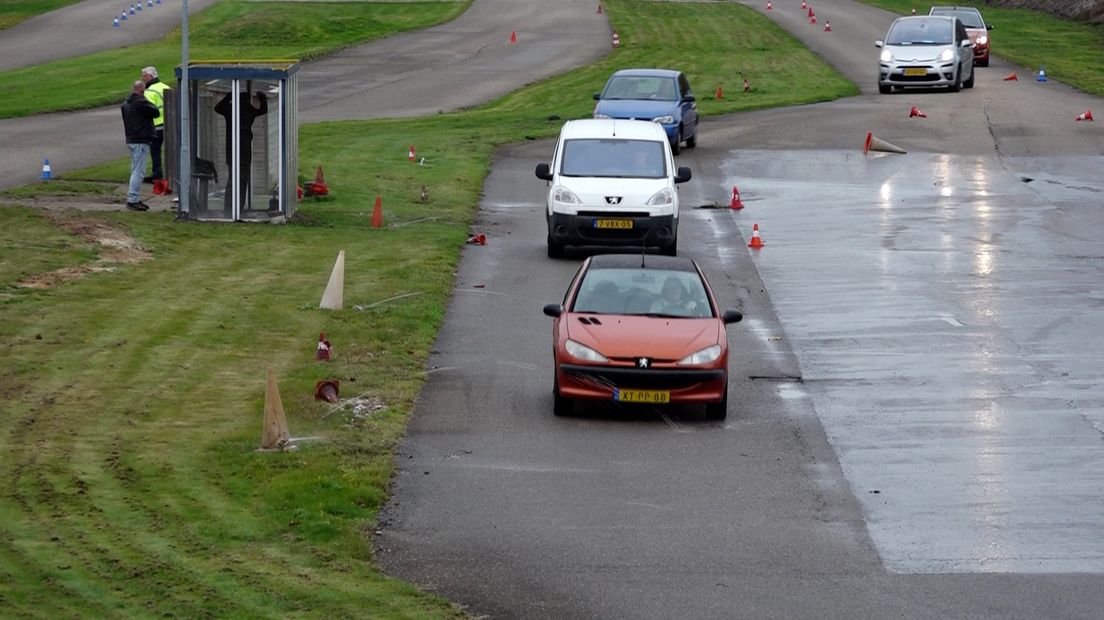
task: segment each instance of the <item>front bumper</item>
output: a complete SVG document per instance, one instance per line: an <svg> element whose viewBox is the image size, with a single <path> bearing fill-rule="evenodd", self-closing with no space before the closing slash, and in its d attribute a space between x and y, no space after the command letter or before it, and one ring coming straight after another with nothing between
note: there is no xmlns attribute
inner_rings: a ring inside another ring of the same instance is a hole
<svg viewBox="0 0 1104 620"><path fill-rule="evenodd" d="M674 215L660 216L650 216L645 213L610 213L584 212L576 215L553 213L549 222L549 237L555 243L563 245L596 245L665 247L673 242L677 234L677 223ZM596 221L601 219L622 220L632 220L631 228L597 228Z"/></svg>
<svg viewBox="0 0 1104 620"><path fill-rule="evenodd" d="M956 62L928 64L921 63L893 65L882 63L880 67L879 80L880 85L888 85L902 87L952 86L955 82L956 74Z"/></svg>
<svg viewBox="0 0 1104 620"><path fill-rule="evenodd" d="M641 369L633 367L601 366L570 364L560 364L557 370L557 379L561 395L570 398L602 400L612 400L614 389L669 390L671 403L700 403L719 402L725 395L727 384L727 371L722 368L708 369L656 368Z"/></svg>

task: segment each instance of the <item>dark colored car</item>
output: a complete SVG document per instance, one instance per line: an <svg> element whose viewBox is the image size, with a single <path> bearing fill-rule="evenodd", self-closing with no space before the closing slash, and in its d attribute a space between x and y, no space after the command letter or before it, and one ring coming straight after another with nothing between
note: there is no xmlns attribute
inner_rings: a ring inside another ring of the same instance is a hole
<svg viewBox="0 0 1104 620"><path fill-rule="evenodd" d="M742 320L741 312L734 310L721 311L706 278L697 264L690 258L635 254L597 255L587 259L574 277L561 304L545 305L544 314L556 318L553 325L554 385L554 413L562 416L573 412L576 399L661 405L681 403L702 404L709 419L723 419L727 416L728 372L727 324Z"/></svg>
<svg viewBox="0 0 1104 620"><path fill-rule="evenodd" d="M974 63L979 66L988 67L990 60L990 49L991 39L989 31L993 29L992 25L985 22L979 10L973 7L953 6L932 6L929 15L945 15L958 17L963 23L971 40L974 44Z"/></svg>
<svg viewBox="0 0 1104 620"><path fill-rule="evenodd" d="M608 80L602 92L594 95L597 102L593 114L594 118L629 119L652 121L660 124L666 132L674 155L679 154L681 143L685 142L689 149L696 145L698 122L696 100L686 76L679 71L660 69L628 69L615 72Z"/></svg>

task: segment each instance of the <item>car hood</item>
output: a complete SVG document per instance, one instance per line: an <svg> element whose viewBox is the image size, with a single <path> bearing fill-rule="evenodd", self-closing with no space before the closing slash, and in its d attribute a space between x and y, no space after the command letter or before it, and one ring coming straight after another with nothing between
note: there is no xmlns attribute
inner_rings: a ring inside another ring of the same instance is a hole
<svg viewBox="0 0 1104 620"><path fill-rule="evenodd" d="M672 101L630 100L618 100L604 99L599 101L595 109L595 114L603 114L612 118L650 120L657 117L668 115L677 115L678 102Z"/></svg>
<svg viewBox="0 0 1104 620"><path fill-rule="evenodd" d="M659 361L676 361L707 347L720 343L724 335L723 324L717 318L697 319L683 319L637 316L566 313L564 324L567 337L598 351L610 359L647 357ZM581 322L580 318L585 318L587 323Z"/></svg>
<svg viewBox="0 0 1104 620"><path fill-rule="evenodd" d="M938 61L940 54L949 49L955 49L949 45L927 46L905 45L906 46L894 45L887 45L886 49L892 53L895 62L934 62Z"/></svg>

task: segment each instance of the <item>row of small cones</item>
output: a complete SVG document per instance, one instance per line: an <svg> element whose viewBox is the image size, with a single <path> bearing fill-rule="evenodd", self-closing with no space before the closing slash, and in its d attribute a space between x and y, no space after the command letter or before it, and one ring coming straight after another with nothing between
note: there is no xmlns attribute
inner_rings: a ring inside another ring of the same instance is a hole
<svg viewBox="0 0 1104 620"><path fill-rule="evenodd" d="M143 5L141 0L139 0L135 3L130 5L129 11L129 15L135 15L143 11ZM128 21L128 13L125 9L118 17L113 19L113 27L121 27L121 21ZM147 0L147 7L152 8L156 5L162 4L162 0Z"/></svg>
<svg viewBox="0 0 1104 620"><path fill-rule="evenodd" d="M917 106L912 106L909 113L909 118L928 118L927 114L919 110ZM1087 111L1079 115L1074 118L1075 121L1094 121L1092 110L1088 109Z"/></svg>

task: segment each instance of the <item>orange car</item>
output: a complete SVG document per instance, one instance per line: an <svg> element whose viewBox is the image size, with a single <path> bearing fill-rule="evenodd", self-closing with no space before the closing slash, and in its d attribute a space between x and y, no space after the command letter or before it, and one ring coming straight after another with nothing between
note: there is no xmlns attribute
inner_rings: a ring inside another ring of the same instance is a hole
<svg viewBox="0 0 1104 620"><path fill-rule="evenodd" d="M727 416L728 356L726 325L743 319L737 310L720 311L709 284L697 264L690 258L636 254L592 256L584 262L568 288L562 304L546 304L543 313L554 318L553 335L555 374L553 389L555 415L571 414L578 399L662 405L679 403L704 404L708 419L723 419Z"/></svg>
<svg viewBox="0 0 1104 620"><path fill-rule="evenodd" d="M979 66L988 67L990 60L990 38L989 31L993 29L993 25L987 25L978 10L974 7L952 6L932 6L928 15L939 15L956 16L962 21L974 46L974 63Z"/></svg>

